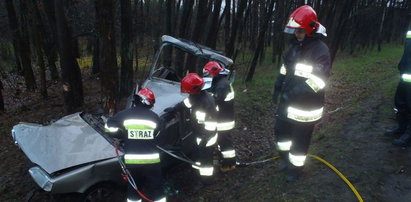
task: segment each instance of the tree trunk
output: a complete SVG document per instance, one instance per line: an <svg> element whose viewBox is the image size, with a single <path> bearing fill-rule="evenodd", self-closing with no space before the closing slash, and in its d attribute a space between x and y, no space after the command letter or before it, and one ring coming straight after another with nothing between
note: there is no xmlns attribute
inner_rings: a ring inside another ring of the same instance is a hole
<svg viewBox="0 0 411 202"><path fill-rule="evenodd" d="M203 26L207 24L207 18L209 14L207 11L207 5L209 3L205 0L201 0L198 5L197 12L197 14L195 22L195 26L191 37L191 41L198 43L201 43L201 41L203 34L205 26ZM184 65L188 68L189 72L195 72L199 73L199 69L196 64L196 57L190 55L187 59L186 65Z"/></svg>
<svg viewBox="0 0 411 202"><path fill-rule="evenodd" d="M264 39L265 33L268 27L269 22L273 13L273 9L275 1L276 0L271 0L270 3L268 10L265 15L263 23L260 31L258 37L258 41L256 50L255 50L253 59L248 73L245 81L248 82L252 80L255 70L257 63L258 57L261 53L264 47Z"/></svg>
<svg viewBox="0 0 411 202"><path fill-rule="evenodd" d="M166 16L165 25L166 29L165 33L168 35L172 36L174 35L174 31L173 27L176 25L175 21L172 20L175 19L175 12L174 14L175 8L175 0L167 0L166 3ZM163 57L164 64L166 67L170 67L172 63L172 51L173 51L172 47L168 46L166 48L165 46Z"/></svg>
<svg viewBox="0 0 411 202"><path fill-rule="evenodd" d="M233 21L232 27L231 29L231 33L227 49L226 54L227 57L232 57L235 49L235 45L237 33L238 26L241 21L243 17L243 14L247 4L247 0L239 0L238 5L237 12Z"/></svg>
<svg viewBox="0 0 411 202"><path fill-rule="evenodd" d="M34 48L37 56L37 65L39 66L40 86L40 93L43 99L47 98L48 97L46 81L46 69L44 61L43 46L44 42L43 41L44 37L43 33L41 29L41 21L39 13L32 1L28 0L30 1L26 1L28 7L29 15L28 15L32 21L31 30L33 41Z"/></svg>
<svg viewBox="0 0 411 202"><path fill-rule="evenodd" d="M133 52L134 54L133 46L134 42L133 37L132 23L131 6L131 2L128 0L120 0L121 14L121 59L120 82L120 95L125 97L129 95L133 88L133 75L134 77L133 68Z"/></svg>
<svg viewBox="0 0 411 202"><path fill-rule="evenodd" d="M180 20L179 33L179 37L182 38L187 38L186 36L190 26L192 12L194 1L195 0L183 0L183 9L182 14ZM176 71L177 75L181 76L182 77L186 69L186 67L184 67L184 56L182 52L178 51L176 54L176 62L175 60L176 65L174 66L179 67Z"/></svg>
<svg viewBox="0 0 411 202"><path fill-rule="evenodd" d="M224 21L224 42L225 52L228 52L228 49L230 37L231 31L230 33L231 27L231 17L234 16L234 12L232 16L231 11L231 0L225 0L225 5L224 12L225 16Z"/></svg>
<svg viewBox="0 0 411 202"><path fill-rule="evenodd" d="M0 81L0 112L4 112L5 110L4 102L3 93L3 85L1 79Z"/></svg>
<svg viewBox="0 0 411 202"><path fill-rule="evenodd" d="M5 3L7 11L9 21L9 25L11 30L11 34L13 39L13 45L15 58L16 64L16 69L19 74L23 74L22 68L20 64L20 51L19 49L21 41L21 36L19 30L19 26L13 1L14 0L5 0Z"/></svg>
<svg viewBox="0 0 411 202"><path fill-rule="evenodd" d="M20 51L20 64L23 70L23 72L25 80L27 90L33 90L37 88L37 87L32 67L30 45L29 37L28 33L28 21L27 17L28 13L26 2L24 0L20 0L20 5L21 9L20 16L20 27L21 41L19 49Z"/></svg>
<svg viewBox="0 0 411 202"><path fill-rule="evenodd" d="M66 112L69 113L75 112L78 108L82 106L84 101L83 94L83 89L80 69L73 53L71 38L69 34L68 27L65 17L64 13L63 0L55 0L54 5L55 10L55 14L58 46L60 58L61 75L62 81L64 103Z"/></svg>
<svg viewBox="0 0 411 202"><path fill-rule="evenodd" d="M101 74L102 88L103 100L105 112L112 116L117 111L118 91L118 77L117 62L116 53L115 34L114 25L115 5L113 0L97 0L98 7L98 11L97 15L98 23L98 28L100 35L100 44L99 57Z"/></svg>
<svg viewBox="0 0 411 202"><path fill-rule="evenodd" d="M50 77L52 80L56 80L59 78L58 71L56 66L57 58L57 51L55 31L55 23L54 16L52 19L48 19L48 23L44 23L44 22L41 17L41 12L43 11L48 16L49 16L47 9L48 8L52 7L54 5L48 5L53 3L50 1L44 1L44 8L40 5L38 0L33 0L34 7L39 24L39 30L41 34L42 38L42 46L45 54L47 58L48 68L50 72ZM47 31L45 24L49 24L50 28L49 27L49 31ZM52 16L48 17L47 18L52 18L50 17ZM43 39L47 39L48 40L43 40Z"/></svg>
<svg viewBox="0 0 411 202"><path fill-rule="evenodd" d="M214 3L214 8L212 18L210 24L208 33L207 38L205 43L206 45L207 46L213 49L216 49L217 38L219 30L219 19L221 8L222 0L216 0Z"/></svg>

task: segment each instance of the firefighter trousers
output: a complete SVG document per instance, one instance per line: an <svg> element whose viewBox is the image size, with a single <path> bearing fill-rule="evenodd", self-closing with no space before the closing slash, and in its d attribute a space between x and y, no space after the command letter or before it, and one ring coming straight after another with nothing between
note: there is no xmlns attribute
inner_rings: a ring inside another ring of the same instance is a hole
<svg viewBox="0 0 411 202"><path fill-rule="evenodd" d="M159 200L165 197L163 189L163 185L164 181L162 174L161 167L161 163L156 163L154 164L126 164L127 168L133 177L136 184L140 192L141 192L148 198L152 200ZM127 194L127 198L133 201L137 201L141 199L141 198L131 185L128 182Z"/></svg>

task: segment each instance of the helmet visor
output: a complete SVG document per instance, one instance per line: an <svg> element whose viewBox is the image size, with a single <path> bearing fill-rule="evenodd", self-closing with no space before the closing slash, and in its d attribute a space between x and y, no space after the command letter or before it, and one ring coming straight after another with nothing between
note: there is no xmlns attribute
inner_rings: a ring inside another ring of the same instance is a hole
<svg viewBox="0 0 411 202"><path fill-rule="evenodd" d="M285 33L290 34L294 34L296 30L296 28L293 28L285 27L283 31Z"/></svg>

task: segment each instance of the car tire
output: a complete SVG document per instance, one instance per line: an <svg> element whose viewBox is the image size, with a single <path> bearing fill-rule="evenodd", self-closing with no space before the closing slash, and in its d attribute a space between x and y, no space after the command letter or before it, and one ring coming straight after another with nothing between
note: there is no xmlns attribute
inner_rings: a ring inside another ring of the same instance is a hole
<svg viewBox="0 0 411 202"><path fill-rule="evenodd" d="M121 198L124 194L120 193L120 190L112 183L104 182L106 183L101 183L94 185L87 190L83 195L82 193L82 200L80 201L87 202L103 202L108 201L106 202L113 201L122 201Z"/></svg>

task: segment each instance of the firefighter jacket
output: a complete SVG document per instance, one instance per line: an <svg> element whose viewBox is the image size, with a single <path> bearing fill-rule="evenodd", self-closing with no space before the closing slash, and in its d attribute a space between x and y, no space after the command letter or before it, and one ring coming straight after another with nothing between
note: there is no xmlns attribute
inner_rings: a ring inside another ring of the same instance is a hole
<svg viewBox="0 0 411 202"><path fill-rule="evenodd" d="M160 155L156 145L157 145L156 138L158 136L161 126L160 117L152 111L138 102L137 105L128 109L122 111L107 120L105 127L105 131L123 140L124 140L124 160L126 164L151 164L160 162Z"/></svg>
<svg viewBox="0 0 411 202"><path fill-rule="evenodd" d="M285 53L283 57L284 63L280 70L280 74L277 79L275 86L275 93L280 92L280 102L277 111L277 115L282 119L290 119L299 122L306 122L311 123L319 120L322 116L324 101L324 88L328 79L331 66L331 61L328 47L323 42L317 38L310 37L306 37L304 41L300 42L294 38L291 43L290 47Z"/></svg>
<svg viewBox="0 0 411 202"><path fill-rule="evenodd" d="M234 91L226 75L218 75L213 77L212 84L211 88L207 90L213 95L216 104L218 108L217 129L219 131L224 131L233 129L235 125L234 102Z"/></svg>
<svg viewBox="0 0 411 202"><path fill-rule="evenodd" d="M202 139L206 146L213 146L216 142L218 135L216 131L217 123L217 112L215 102L212 96L206 91L202 90L197 94L190 94L188 98L183 101L184 106L190 109L191 113L191 118L192 124L194 128L193 128L198 138Z"/></svg>
<svg viewBox="0 0 411 202"><path fill-rule="evenodd" d="M401 81L407 82L411 82L411 31L408 31L407 34L405 42L404 52L399 64L398 67L401 77Z"/></svg>

